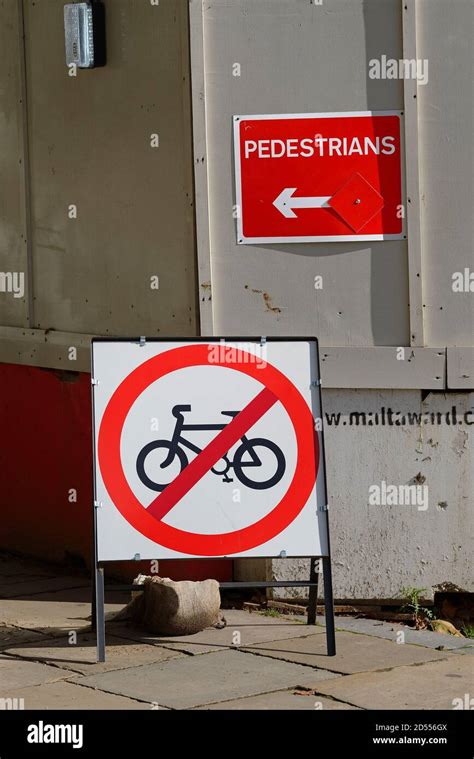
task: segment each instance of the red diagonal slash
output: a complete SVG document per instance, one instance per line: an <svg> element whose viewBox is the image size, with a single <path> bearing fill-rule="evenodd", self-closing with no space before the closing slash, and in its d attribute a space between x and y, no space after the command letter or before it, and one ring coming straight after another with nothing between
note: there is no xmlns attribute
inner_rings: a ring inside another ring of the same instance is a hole
<svg viewBox="0 0 474 759"><path fill-rule="evenodd" d="M147 512L158 520L162 519L211 468L278 400L274 393L265 387L198 455L165 489L147 508Z"/></svg>

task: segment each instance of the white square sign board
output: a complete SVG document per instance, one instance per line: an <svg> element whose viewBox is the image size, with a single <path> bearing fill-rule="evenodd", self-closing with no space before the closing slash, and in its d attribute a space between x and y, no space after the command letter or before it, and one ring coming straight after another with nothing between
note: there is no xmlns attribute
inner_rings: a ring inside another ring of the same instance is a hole
<svg viewBox="0 0 474 759"><path fill-rule="evenodd" d="M296 557L329 555L317 344L316 339L200 338L196 339L144 341L97 339L92 342L92 364L94 419L94 472L97 561L207 557Z"/></svg>

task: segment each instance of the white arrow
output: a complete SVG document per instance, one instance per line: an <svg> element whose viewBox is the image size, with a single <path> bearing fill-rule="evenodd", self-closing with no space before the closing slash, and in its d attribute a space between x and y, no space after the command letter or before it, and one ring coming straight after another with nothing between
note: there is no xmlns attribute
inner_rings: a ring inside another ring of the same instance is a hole
<svg viewBox="0 0 474 759"><path fill-rule="evenodd" d="M329 207L328 202L332 196L298 197L294 197L297 188L285 188L275 200L273 204L285 218L296 218L297 216L293 209L298 208L324 208Z"/></svg>

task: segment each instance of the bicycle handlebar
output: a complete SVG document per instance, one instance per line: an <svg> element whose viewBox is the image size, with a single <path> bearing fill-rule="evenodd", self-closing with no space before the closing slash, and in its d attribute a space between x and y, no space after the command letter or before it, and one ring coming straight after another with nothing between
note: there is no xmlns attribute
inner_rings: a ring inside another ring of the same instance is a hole
<svg viewBox="0 0 474 759"><path fill-rule="evenodd" d="M191 411L191 405L187 404L185 405L177 405L173 407L172 411L172 415L176 418L177 418L182 415L182 411L183 412Z"/></svg>

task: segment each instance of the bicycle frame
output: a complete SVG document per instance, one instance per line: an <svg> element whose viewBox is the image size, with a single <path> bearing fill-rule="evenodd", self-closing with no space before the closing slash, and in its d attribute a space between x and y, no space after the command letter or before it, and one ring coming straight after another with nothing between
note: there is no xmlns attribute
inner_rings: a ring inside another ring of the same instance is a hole
<svg viewBox="0 0 474 759"><path fill-rule="evenodd" d="M185 424L183 414L178 407L174 407L173 414L176 418L176 422L175 427L171 441L172 445L168 455L161 465L161 468L165 468L170 465L175 455L176 448L180 445L189 449L198 455L203 450L182 435L182 431L219 431L225 428L228 424ZM248 452L252 460L243 464L244 467L261 466L262 462L250 445ZM227 453L222 458L225 460L229 468L233 468L233 463L227 459ZM226 415L234 417L240 412L221 412ZM242 443L249 443L248 439L245 434L241 437Z"/></svg>

